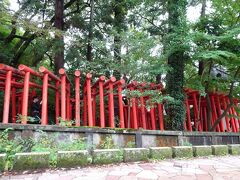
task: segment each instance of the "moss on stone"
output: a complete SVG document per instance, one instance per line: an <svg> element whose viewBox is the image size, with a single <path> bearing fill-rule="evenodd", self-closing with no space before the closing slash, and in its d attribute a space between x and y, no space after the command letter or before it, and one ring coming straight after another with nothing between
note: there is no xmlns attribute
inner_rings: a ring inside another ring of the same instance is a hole
<svg viewBox="0 0 240 180"><path fill-rule="evenodd" d="M149 149L143 148L124 148L124 155L123 153L124 158L124 162L130 162L139 161L143 161L148 160L149 156Z"/></svg>
<svg viewBox="0 0 240 180"><path fill-rule="evenodd" d="M7 158L6 154L0 154L0 172L5 170L6 156Z"/></svg>
<svg viewBox="0 0 240 180"><path fill-rule="evenodd" d="M172 151L171 147L151 147L150 150L150 158L155 159L168 159L172 158Z"/></svg>
<svg viewBox="0 0 240 180"><path fill-rule="evenodd" d="M41 169L48 168L49 166L49 157L50 153L48 152L44 152L40 153L36 152L34 153L17 153L15 156L14 162L13 165L13 170L26 170Z"/></svg>
<svg viewBox="0 0 240 180"><path fill-rule="evenodd" d="M240 155L240 144L229 144L228 147L229 154L234 155Z"/></svg>
<svg viewBox="0 0 240 180"><path fill-rule="evenodd" d="M93 164L104 164L119 163L123 161L123 152L119 149L96 149L98 150L93 150Z"/></svg>
<svg viewBox="0 0 240 180"><path fill-rule="evenodd" d="M116 148L112 137L112 134L106 134L98 136L100 137L100 141L98 145L97 144L97 149L114 149Z"/></svg>
<svg viewBox="0 0 240 180"><path fill-rule="evenodd" d="M57 156L57 167L65 167L67 168L81 166L85 166L91 163L92 161L92 159L87 150L82 150L78 151L58 151Z"/></svg>
<svg viewBox="0 0 240 180"><path fill-rule="evenodd" d="M192 148L191 146L174 146L173 148L172 146L173 156L175 158L189 158L193 157L193 153Z"/></svg>
<svg viewBox="0 0 240 180"><path fill-rule="evenodd" d="M134 132L136 131L136 129L128 128L116 128L104 127L106 128L101 128L103 129L113 131L116 133L121 133Z"/></svg>
<svg viewBox="0 0 240 180"><path fill-rule="evenodd" d="M228 154L228 146L226 145L213 145L211 146L212 148L213 155L219 156L223 156Z"/></svg>
<svg viewBox="0 0 240 180"><path fill-rule="evenodd" d="M212 154L212 150L211 146L193 146L193 153L194 157L209 156L213 155Z"/></svg>

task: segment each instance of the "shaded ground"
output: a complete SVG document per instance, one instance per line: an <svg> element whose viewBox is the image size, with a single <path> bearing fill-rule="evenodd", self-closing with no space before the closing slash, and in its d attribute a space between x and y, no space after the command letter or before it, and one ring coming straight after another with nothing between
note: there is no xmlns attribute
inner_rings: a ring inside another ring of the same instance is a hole
<svg viewBox="0 0 240 180"><path fill-rule="evenodd" d="M227 179L236 180L240 180L240 156L226 156L224 157L217 157L199 158L183 160L175 160L177 159L160 161L161 162L134 163L111 165L99 167L92 167L72 169L64 170L65 169L57 170L48 170L44 172L33 173L31 174L5 175L0 178L2 180L11 180L15 179L26 180L100 180L104 179L109 180L134 180L153 179L168 180L166 179L186 180L190 179L205 180L211 179L218 180Z"/></svg>

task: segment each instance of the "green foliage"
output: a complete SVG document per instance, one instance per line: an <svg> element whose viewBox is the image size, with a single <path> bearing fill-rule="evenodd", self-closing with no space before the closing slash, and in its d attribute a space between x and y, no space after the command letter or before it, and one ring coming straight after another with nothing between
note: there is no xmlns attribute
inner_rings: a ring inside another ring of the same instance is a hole
<svg viewBox="0 0 240 180"><path fill-rule="evenodd" d="M36 141L34 146L32 147L31 151L34 152L50 152L50 158L49 156L50 162L50 166L52 167L56 167L57 161L57 153L56 155L58 148L57 150L57 145L55 143L54 138L49 137L46 132L40 132L40 136L39 137Z"/></svg>
<svg viewBox="0 0 240 180"><path fill-rule="evenodd" d="M7 170L12 169L13 163L14 158L16 153L21 152L23 148L23 144L21 144L21 142L9 139L9 132L14 129L10 128L6 128L0 135L0 153L6 153L7 155L6 167L4 168Z"/></svg>
<svg viewBox="0 0 240 180"><path fill-rule="evenodd" d="M117 148L115 146L111 135L109 135L105 137L103 141L100 145L100 148L105 149L112 149Z"/></svg>
<svg viewBox="0 0 240 180"><path fill-rule="evenodd" d="M221 64L226 63L226 60L236 60L237 58L236 54L226 51L217 50L215 51L206 51L197 53L196 56L197 59L210 60L214 60L219 63ZM237 63L239 63L238 60Z"/></svg>
<svg viewBox="0 0 240 180"><path fill-rule="evenodd" d="M62 149L68 151L83 150L87 149L86 139L84 138L78 138L80 139L75 139L73 142L69 143L63 143L61 144L60 142L59 149Z"/></svg>
<svg viewBox="0 0 240 180"><path fill-rule="evenodd" d="M174 99L171 97L167 95L163 95L161 91L159 90L145 90L142 92L138 90L124 90L124 94L126 94L126 98L127 97L129 98L130 106L132 105L130 99L134 98L147 97L151 97L149 101L148 99L146 102L146 105L147 109L151 108L155 103L160 104L158 103L169 102L174 102ZM146 89L148 86L149 85L146 85Z"/></svg>
<svg viewBox="0 0 240 180"><path fill-rule="evenodd" d="M182 145L185 146L192 146L192 144L187 141L184 141Z"/></svg>
<svg viewBox="0 0 240 180"><path fill-rule="evenodd" d="M52 136L50 136L46 133L42 131L40 131L40 134L34 145L31 150L31 151L36 152L50 152L50 164L52 167L56 167L57 161L57 151L66 151L83 150L87 148L86 144L83 138L73 140L72 142L67 142L57 143L56 141L56 137Z"/></svg>
<svg viewBox="0 0 240 180"><path fill-rule="evenodd" d="M7 160L6 169L7 169L11 170L13 165L13 161L16 153L25 152L50 152L50 164L52 167L56 167L57 159L57 151L68 151L83 150L87 149L87 145L84 138L82 138L76 139L71 142L67 142L57 143L56 141L56 137L54 136L50 136L46 133L40 130L39 131L39 135L37 139L27 138L23 139L19 137L18 137L14 139L9 139L9 132L13 129L9 128L5 130L0 134L0 153L6 153L7 155Z"/></svg>
<svg viewBox="0 0 240 180"><path fill-rule="evenodd" d="M16 118L17 119L16 122L19 123L23 123L21 122L25 121L29 123L39 123L40 121L40 119L38 118L33 117L29 116L24 116L20 114L18 114Z"/></svg>
<svg viewBox="0 0 240 180"><path fill-rule="evenodd" d="M212 8L214 12L206 15L197 21L193 26L193 31L190 35L192 38L192 42L194 45L191 54L191 62L188 66L185 74L186 80L186 86L194 87L194 89L199 89L204 96L204 91L216 91L228 93L229 87L232 81L238 81L238 76L234 77L235 72L240 64L239 47L240 43L239 39L240 29L238 25L240 20L236 16L236 10L239 10L239 6L235 2L231 1L226 1L212 0ZM220 78L212 77L211 72L214 66L223 69L226 76L225 78ZM203 73L201 77L197 77L197 70L192 64L196 64L198 60L204 61L204 69ZM233 90L233 94L238 96L237 93L237 88ZM194 76L190 73L196 73ZM231 23L234 21L236 23Z"/></svg>
<svg viewBox="0 0 240 180"><path fill-rule="evenodd" d="M135 92L128 93L129 97L150 95L153 101L146 103L149 108L153 102L169 102L166 107L169 120L173 129L182 129L182 123L185 117L183 87L184 86L199 90L202 96L205 96L207 91L213 91L228 92L231 81L239 82L239 77L234 77L234 73L240 64L239 38L240 30L240 20L239 16L240 6L237 1L229 0L215 0L207 1L206 7L207 11L192 24L188 23L186 17L186 8L193 6L198 7L203 6L205 1L201 0L148 0L144 1L138 0L101 0L89 2L82 1L64 1L65 8L64 13L64 31L59 31L54 26L54 1L42 1L18 0L19 10L10 11L10 1L4 0L0 2L0 61L17 67L21 63L37 68L42 65L50 69L54 69L54 57L63 44L55 39L55 36L63 36L65 41L64 49L65 66L72 81L74 69L79 69L84 73L91 72L94 80L101 75L109 76L114 75L119 78L123 76L127 78L127 83L133 80L140 82L155 82L157 76L161 75L167 91L167 95L154 91L145 93ZM213 67L221 67L228 76L224 79L212 77L210 73ZM54 92L50 89L49 96L49 120L54 114ZM74 122L59 119L60 125L66 127L72 126ZM198 61L204 62L204 73L199 77ZM31 122L35 120L31 117L19 117L18 123L24 120ZM91 47L92 59L87 61L88 47ZM238 97L239 88L236 84L233 94ZM2 93L0 91L0 109L2 106Z"/></svg>
<svg viewBox="0 0 240 180"><path fill-rule="evenodd" d="M169 0L167 7L169 15L168 20L169 30L168 34L164 37L164 44L166 51L165 55L168 59L168 64L170 68L167 75L167 82L166 87L168 95L174 99L174 101L168 102L166 107L170 120L172 123L172 130L183 130L183 123L185 119L185 104L184 106L185 96L183 91L184 79L184 72L186 61L188 58L188 53L190 46L189 39L187 38L187 34L189 30L186 19L186 10L187 0L179 0L175 2L171 0Z"/></svg>
<svg viewBox="0 0 240 180"><path fill-rule="evenodd" d="M13 140L18 143L20 146L21 144L21 152L31 152L31 151L33 147L33 145L34 147L36 143L33 138L29 137L31 138L27 138L23 139L18 137L15 139Z"/></svg>
<svg viewBox="0 0 240 180"><path fill-rule="evenodd" d="M125 147L126 148L135 148L136 146L135 147L135 142L131 141L127 142L127 143Z"/></svg>
<svg viewBox="0 0 240 180"><path fill-rule="evenodd" d="M60 117L58 118L59 122L59 125L65 127L71 127L75 121L73 120L66 120Z"/></svg>

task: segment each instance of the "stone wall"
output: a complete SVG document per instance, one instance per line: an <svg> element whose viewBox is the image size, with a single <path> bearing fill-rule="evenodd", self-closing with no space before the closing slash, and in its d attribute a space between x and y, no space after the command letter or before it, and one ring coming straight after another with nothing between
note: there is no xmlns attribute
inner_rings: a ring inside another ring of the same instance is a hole
<svg viewBox="0 0 240 180"><path fill-rule="evenodd" d="M153 160L155 161L158 160L176 158L188 158L205 156L205 157L214 155L218 156L231 155L240 155L240 144L231 145L222 145L200 146L184 146L162 147L138 148L109 149L100 149L89 151L85 150L73 151L60 151L56 152L57 155L55 160L56 164L54 167L63 168L69 168L83 166L87 166L93 164L97 165L117 163L128 162L146 161ZM36 170L51 168L50 163L50 152L32 152L28 153L16 153L13 160L12 165L13 169L9 169L9 164L5 162L6 154L0 154L0 175L1 177L1 172L9 170L15 171Z"/></svg>
<svg viewBox="0 0 240 180"><path fill-rule="evenodd" d="M55 126L47 125L49 126L33 125L9 124L0 124L0 132L7 128L13 128L13 131L10 131L10 138L16 138L16 137L37 139L42 132L46 132L49 136L55 138L56 143L65 141L69 142L79 138L84 138L89 147L100 148L101 144L104 142L107 137L111 137L114 145L119 148L124 147L129 147L129 143L134 147L142 148L157 147L175 146L190 145L209 145L236 144L240 144L240 133L227 133L205 132L192 132L170 131L161 131L145 130L141 129L137 130L129 129L112 129L108 128L100 129L102 128L74 127L70 128L66 127Z"/></svg>

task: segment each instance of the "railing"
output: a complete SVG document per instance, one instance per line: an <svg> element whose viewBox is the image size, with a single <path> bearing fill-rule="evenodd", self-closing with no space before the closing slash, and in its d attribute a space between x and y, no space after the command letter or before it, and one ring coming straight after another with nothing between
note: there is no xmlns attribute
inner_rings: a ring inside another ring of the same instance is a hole
<svg viewBox="0 0 240 180"><path fill-rule="evenodd" d="M136 92L143 93L149 90L153 90L157 93L162 93L163 89L162 84L146 83L139 83L135 81L126 84L124 79L117 80L114 76L107 79L104 75L93 79L89 72L84 77L78 69L74 73L74 80L73 86L64 68L59 70L59 77L44 67L40 67L38 72L24 65L19 65L18 69L2 64L0 64L0 91L4 91L4 100L2 112L2 120L0 117L0 122L5 124L12 123L16 123L16 118L17 114L21 114L22 118L21 123L25 124L29 123L26 118L31 114L31 104L33 97L38 96L42 98L41 107L41 125L49 125L49 89L53 90L55 95L55 124L59 126L59 118L68 121L74 119L73 126L97 126L103 128L108 127L113 128L117 127L122 128L131 128L136 129L140 128L152 130L164 130L166 126L164 123L164 118L167 113L165 107L165 102L154 102L151 95L128 96L129 92L138 91ZM209 94L211 106L211 122L207 122L207 102L205 97L200 96L200 92L190 89L185 89L186 97L185 103L186 107L186 120L184 123L185 130L190 131L196 130L199 131L208 131L208 126L213 124L227 107L230 103L229 97L224 94L212 93ZM239 132L239 123L238 114L235 108L238 104L238 100L234 99L235 106L231 107L224 118L223 118L216 127L215 131L220 132ZM85 80L82 87L80 82L81 78Z"/></svg>

